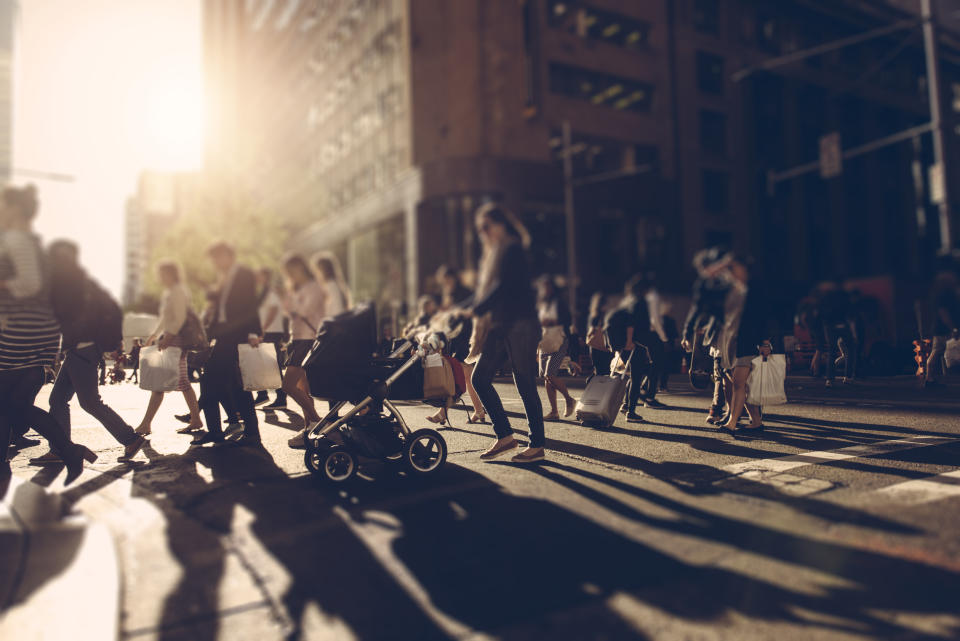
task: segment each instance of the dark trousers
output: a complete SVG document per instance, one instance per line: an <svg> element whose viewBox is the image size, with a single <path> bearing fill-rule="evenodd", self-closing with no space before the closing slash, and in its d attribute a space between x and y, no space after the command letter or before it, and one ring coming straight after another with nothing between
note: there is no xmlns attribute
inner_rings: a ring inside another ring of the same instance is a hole
<svg viewBox="0 0 960 641"><path fill-rule="evenodd" d="M96 346L90 346L80 349L71 349L67 351L50 395L50 412L60 425L69 439L71 432L71 424L69 402L75 395L82 409L98 420L120 444L129 445L139 438L131 427L112 409L103 402L99 392L97 367L100 355Z"/></svg>
<svg viewBox="0 0 960 641"><path fill-rule="evenodd" d="M234 408L240 415L245 427L244 433L248 438L260 440L259 427L252 394L243 390L239 366L237 344L221 341L217 341L205 366L200 381L201 397L199 402L205 418L207 428L212 434L222 436L221 414L219 408L221 404L226 408Z"/></svg>
<svg viewBox="0 0 960 641"><path fill-rule="evenodd" d="M510 326L492 329L484 343L481 356L476 364L472 377L472 382L485 410L490 415L496 435L502 439L514 433L493 382L496 373L509 360L515 384L523 403L530 430L530 447L544 447L545 441L543 410L537 387L537 347L541 337L541 327L536 319L517 321Z"/></svg>
<svg viewBox="0 0 960 641"><path fill-rule="evenodd" d="M279 332L275 333L271 333L264 334L264 342L274 345L277 357L277 362L282 374L284 370L284 364L283 342L284 334ZM282 389L275 390L277 402L285 402L287 397L286 392ZM263 391L258 393L257 397L261 399L267 398L267 392Z"/></svg>
<svg viewBox="0 0 960 641"><path fill-rule="evenodd" d="M35 399L45 380L45 373L43 367L38 366L30 368L0 371L0 411L0 463L7 462L11 432L24 432L31 426L50 443L51 447L63 456L67 455L72 444L56 420L47 412L34 406Z"/></svg>
<svg viewBox="0 0 960 641"><path fill-rule="evenodd" d="M641 344L635 344L635 349L630 352L624 350L620 351L621 359L630 367L630 379L627 385L627 397L626 402L628 411L633 412L644 395L644 383L650 371L650 362L645 349Z"/></svg>
<svg viewBox="0 0 960 641"><path fill-rule="evenodd" d="M611 364L614 356L612 352L597 349L590 347L590 354L591 360L594 366L594 374L600 376L609 376L611 371Z"/></svg>

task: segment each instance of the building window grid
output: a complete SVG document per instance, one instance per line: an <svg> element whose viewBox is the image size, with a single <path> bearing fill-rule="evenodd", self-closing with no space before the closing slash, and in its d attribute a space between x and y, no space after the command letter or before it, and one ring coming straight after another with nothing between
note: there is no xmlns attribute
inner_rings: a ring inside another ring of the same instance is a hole
<svg viewBox="0 0 960 641"><path fill-rule="evenodd" d="M652 108L654 86L648 83L560 63L550 63L549 83L551 92L569 97L586 101L597 106L604 106L623 111L650 112Z"/></svg>
<svg viewBox="0 0 960 641"><path fill-rule="evenodd" d="M650 23L617 13L597 9L586 3L567 0L548 0L547 5L547 22L552 27L565 30L584 39L609 43L615 46L637 51L649 48Z"/></svg>

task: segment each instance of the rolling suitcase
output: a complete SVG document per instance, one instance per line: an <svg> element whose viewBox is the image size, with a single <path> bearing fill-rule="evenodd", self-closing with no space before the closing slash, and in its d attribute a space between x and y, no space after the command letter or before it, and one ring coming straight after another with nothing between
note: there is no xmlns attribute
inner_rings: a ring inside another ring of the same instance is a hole
<svg viewBox="0 0 960 641"><path fill-rule="evenodd" d="M614 374L610 376L595 376L590 379L576 407L576 419L583 425L589 425L603 427L610 427L615 422L624 399L630 374L628 365L622 374Z"/></svg>

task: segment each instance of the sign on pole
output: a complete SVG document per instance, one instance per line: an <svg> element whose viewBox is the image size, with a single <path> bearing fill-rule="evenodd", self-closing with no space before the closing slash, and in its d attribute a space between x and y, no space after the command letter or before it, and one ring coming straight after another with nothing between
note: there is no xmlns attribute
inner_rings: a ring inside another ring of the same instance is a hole
<svg viewBox="0 0 960 641"><path fill-rule="evenodd" d="M840 135L839 132L835 132L822 136L819 141L820 161L820 169L821 177L825 179L831 179L840 176L843 171L843 160Z"/></svg>

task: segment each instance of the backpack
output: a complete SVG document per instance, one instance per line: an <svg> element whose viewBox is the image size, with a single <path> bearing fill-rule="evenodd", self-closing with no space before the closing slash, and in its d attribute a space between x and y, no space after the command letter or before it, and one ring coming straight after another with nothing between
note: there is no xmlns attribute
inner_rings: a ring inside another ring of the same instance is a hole
<svg viewBox="0 0 960 641"><path fill-rule="evenodd" d="M85 321L89 323L90 333L89 339L93 341L101 352L111 352L121 347L123 340L123 312L119 305L108 292L91 279L87 277L85 285L87 290L86 295Z"/></svg>

